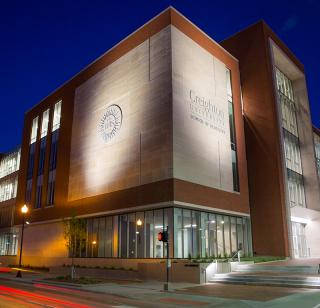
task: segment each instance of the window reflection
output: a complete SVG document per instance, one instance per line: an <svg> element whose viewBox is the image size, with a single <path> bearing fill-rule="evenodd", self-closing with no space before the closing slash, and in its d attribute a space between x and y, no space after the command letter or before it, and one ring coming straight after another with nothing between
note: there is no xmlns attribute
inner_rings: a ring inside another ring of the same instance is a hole
<svg viewBox="0 0 320 308"><path fill-rule="evenodd" d="M139 212L107 217L91 218L87 220L87 233L88 231L86 257L93 257L147 258L166 258L166 246L158 240L158 233L169 227L170 250L170 257L179 258L204 258L229 257L236 252L238 248L242 250L243 255L251 255L251 242L250 219L243 217L239 217L210 213L187 209L177 208L167 208ZM91 245L93 241L97 241L95 245Z"/></svg>

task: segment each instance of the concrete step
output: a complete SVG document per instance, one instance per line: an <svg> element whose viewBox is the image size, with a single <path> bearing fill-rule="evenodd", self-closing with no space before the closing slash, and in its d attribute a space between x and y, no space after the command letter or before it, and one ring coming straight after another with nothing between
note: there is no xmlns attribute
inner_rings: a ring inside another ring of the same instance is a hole
<svg viewBox="0 0 320 308"><path fill-rule="evenodd" d="M249 265L240 265L242 264L234 266L232 270L235 272L284 272L293 273L312 274L318 274L318 266L291 266L269 265L259 265L255 264Z"/></svg>
<svg viewBox="0 0 320 308"><path fill-rule="evenodd" d="M314 288L320 288L320 277L314 276L282 276L277 275L273 276L269 275L251 275L229 274L216 274L208 281L212 283L214 282L236 284L242 284L261 285L276 286L291 287Z"/></svg>

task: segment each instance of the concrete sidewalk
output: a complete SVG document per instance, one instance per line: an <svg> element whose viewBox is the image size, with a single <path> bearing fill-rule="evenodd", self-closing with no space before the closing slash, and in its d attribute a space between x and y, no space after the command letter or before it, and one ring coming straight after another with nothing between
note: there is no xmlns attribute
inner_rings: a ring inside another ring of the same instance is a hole
<svg viewBox="0 0 320 308"><path fill-rule="evenodd" d="M95 292L95 293L116 295L138 301L153 302L155 307L165 306L172 307L180 306L187 307L266 307L294 307L314 308L320 304L320 290L301 289L278 287L267 287L257 286L213 284L199 285L187 283L172 283L168 292L163 291L163 283L155 281L135 282L137 281L119 281L113 280L109 282L90 285L84 285L78 286L74 284L56 282L45 280L53 277L48 273L44 273L24 272L22 278L16 278L14 273L0 273L0 284L2 279L27 284L33 284L44 288L52 286L56 291L68 292L68 289L76 289L81 292Z"/></svg>

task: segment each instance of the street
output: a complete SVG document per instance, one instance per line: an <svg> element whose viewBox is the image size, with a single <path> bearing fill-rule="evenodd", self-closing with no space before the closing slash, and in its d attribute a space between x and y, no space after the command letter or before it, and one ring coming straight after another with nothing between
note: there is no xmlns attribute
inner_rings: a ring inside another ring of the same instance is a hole
<svg viewBox="0 0 320 308"><path fill-rule="evenodd" d="M127 306L131 306L131 300L117 296L105 294L99 294L91 292L70 289L59 286L53 286L42 284L23 284L10 281L2 281L0 283L0 308L25 307L72 307L76 308L99 307L116 307L124 305ZM146 305L140 304L138 303L140 307L147 307Z"/></svg>

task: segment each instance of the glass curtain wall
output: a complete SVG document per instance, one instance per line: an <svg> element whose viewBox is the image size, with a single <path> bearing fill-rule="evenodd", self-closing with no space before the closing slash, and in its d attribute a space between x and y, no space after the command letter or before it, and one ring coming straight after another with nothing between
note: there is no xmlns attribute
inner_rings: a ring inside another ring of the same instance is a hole
<svg viewBox="0 0 320 308"><path fill-rule="evenodd" d="M221 215L188 209L174 208L165 208L113 216L93 218L87 219L87 231L88 235L85 256L88 257L100 257L104 258L108 257L131 258L166 258L166 246L162 242L158 241L158 233L169 227L169 231L173 232L173 242L170 246L170 256L176 258L186 258L229 257L241 248L243 255L251 255L251 237L250 222L248 218L225 215Z"/></svg>
<svg viewBox="0 0 320 308"><path fill-rule="evenodd" d="M17 234L11 233L0 233L0 255L5 256L16 255L17 253Z"/></svg>
<svg viewBox="0 0 320 308"><path fill-rule="evenodd" d="M314 133L314 138L315 150L316 158L317 168L319 179L320 177L320 136Z"/></svg>
<svg viewBox="0 0 320 308"><path fill-rule="evenodd" d="M233 182L233 187L234 191L240 191L239 182L238 168L237 155L236 133L235 127L234 112L232 89L231 72L228 68L226 71L227 89L228 104L229 118L230 133L230 137L232 156L232 160Z"/></svg>
<svg viewBox="0 0 320 308"><path fill-rule="evenodd" d="M6 154L0 161L0 179L18 170L19 170L21 150L20 149L16 151L9 154Z"/></svg>
<svg viewBox="0 0 320 308"><path fill-rule="evenodd" d="M305 198L304 183L301 159L299 136L296 115L296 110L292 82L286 75L277 68L275 68L276 72L276 80L279 100L281 109L282 119L282 125L284 141L284 145L286 164L288 177L289 205L291 207L297 206L306 207Z"/></svg>

